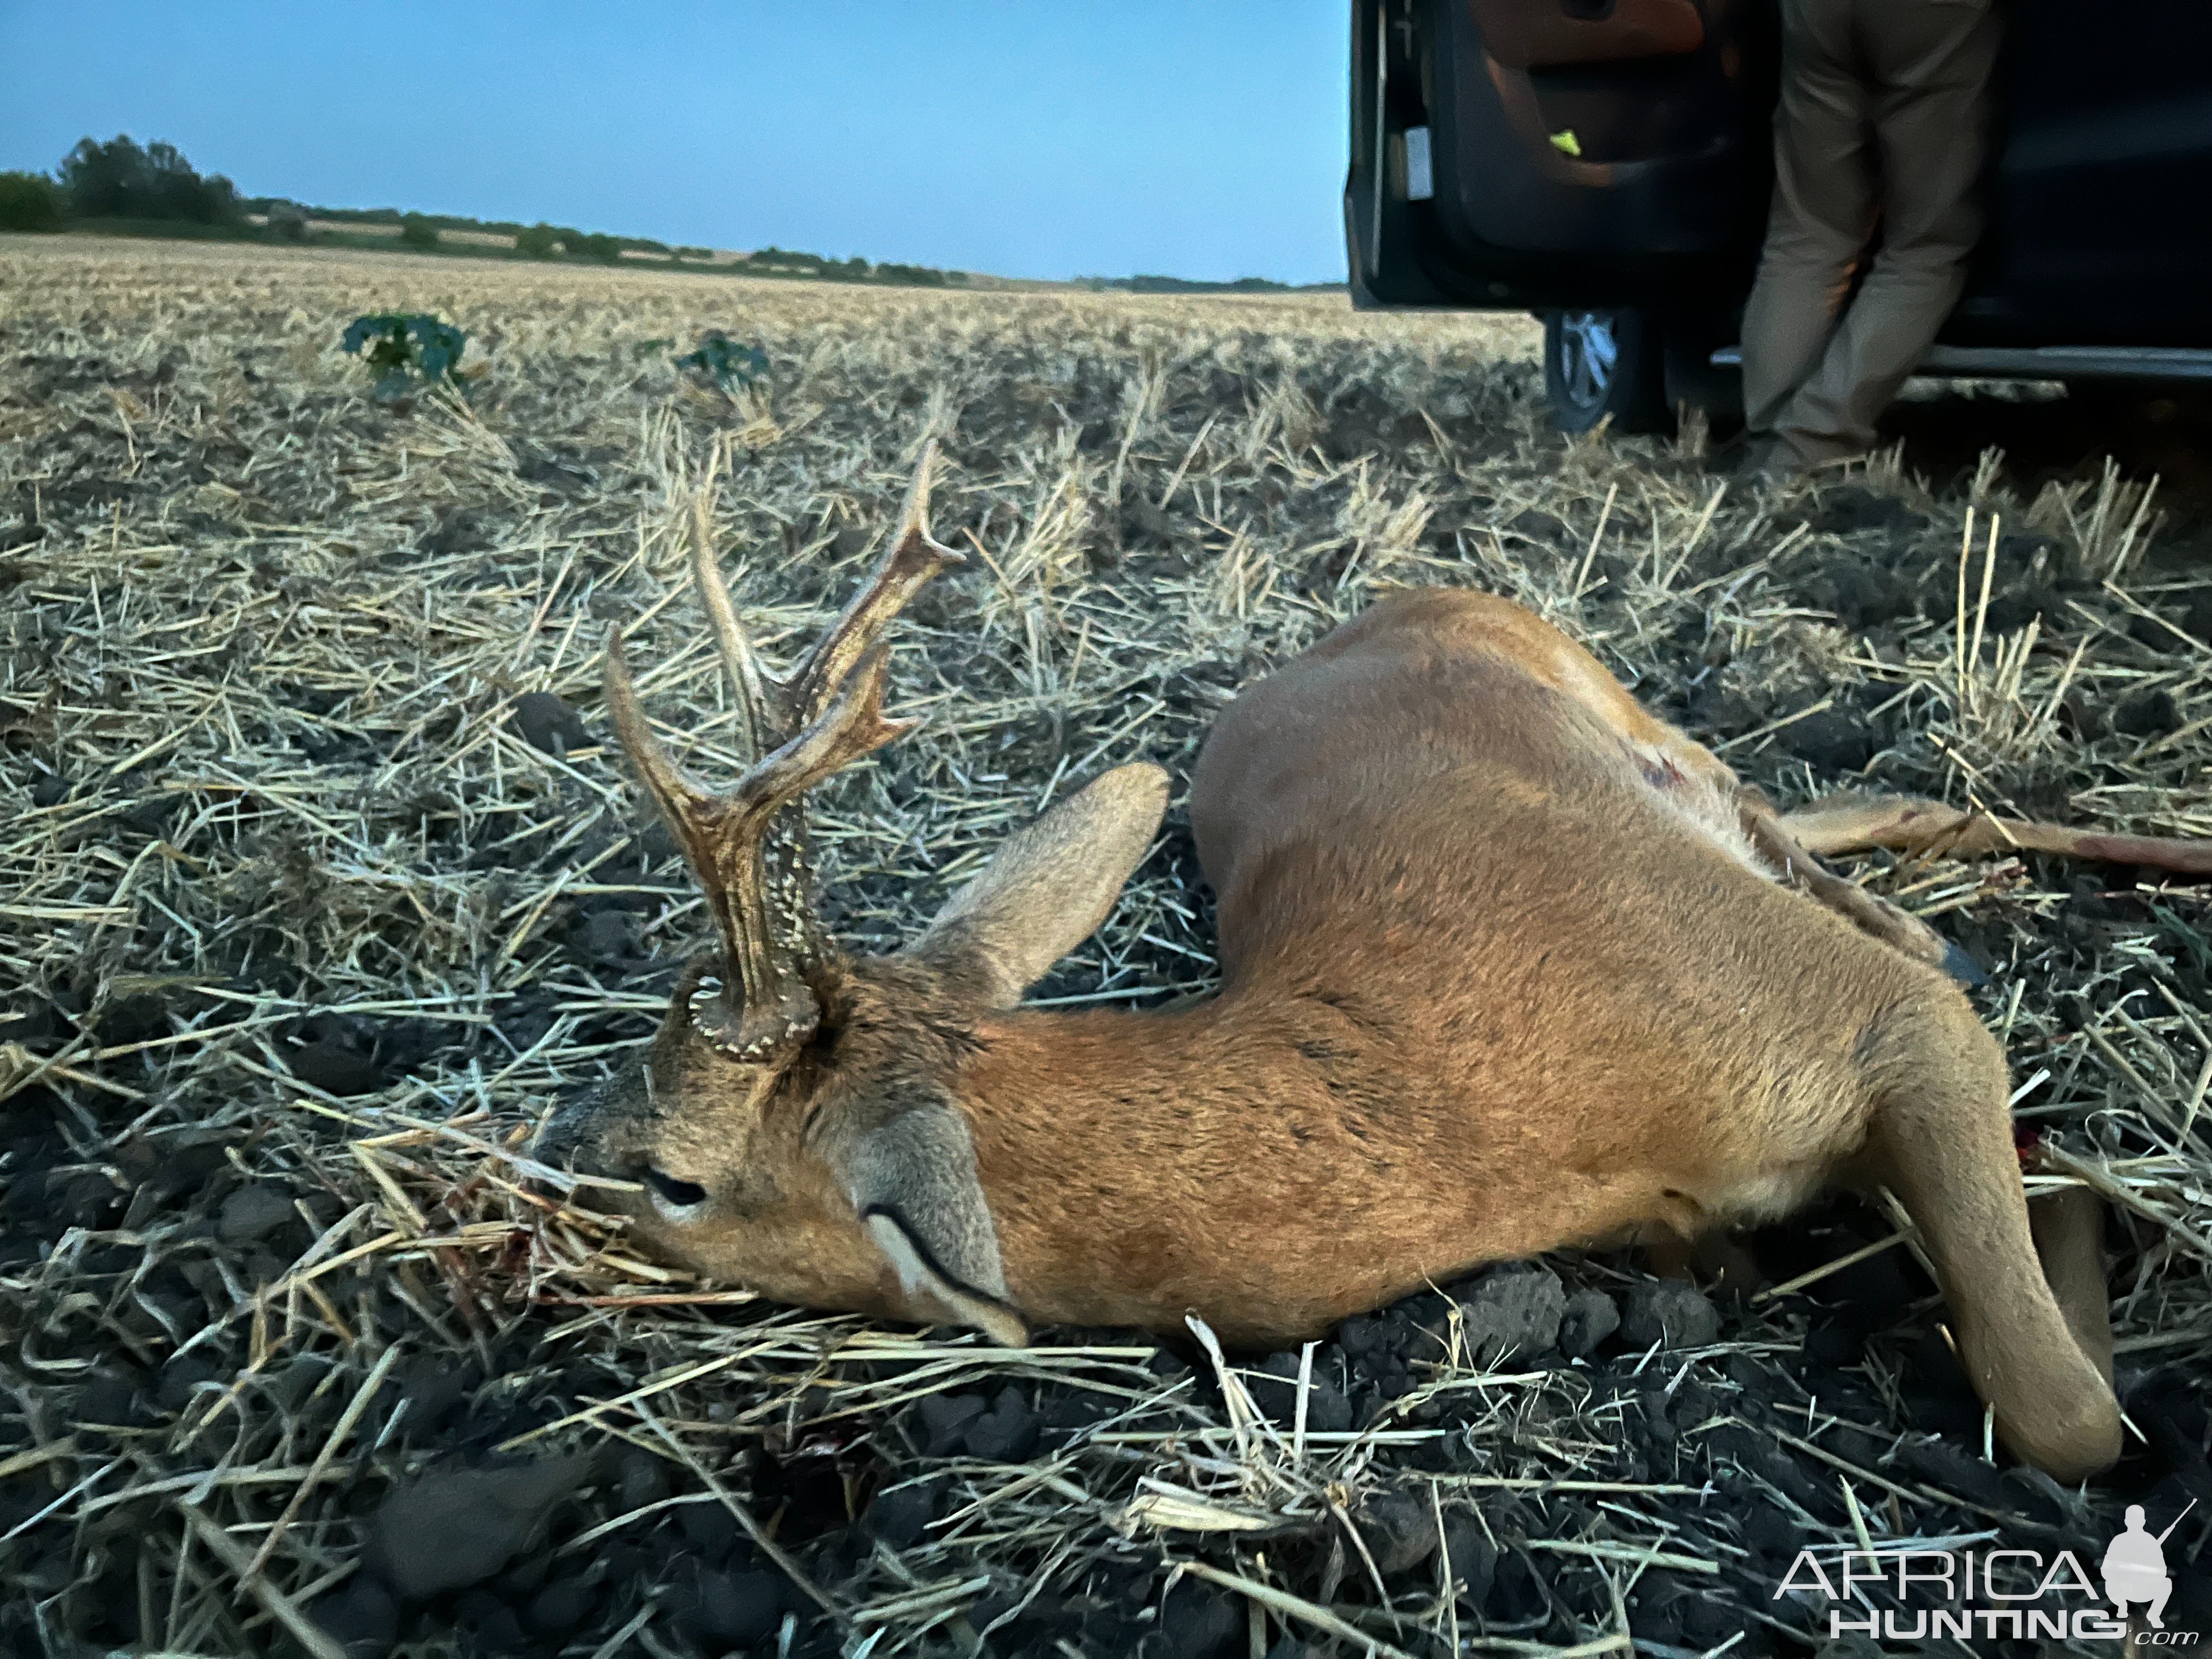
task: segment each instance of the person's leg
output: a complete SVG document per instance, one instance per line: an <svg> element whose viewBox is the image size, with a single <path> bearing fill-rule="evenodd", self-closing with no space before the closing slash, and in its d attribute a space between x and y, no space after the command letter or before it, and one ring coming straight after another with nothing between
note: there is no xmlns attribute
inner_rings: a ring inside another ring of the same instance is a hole
<svg viewBox="0 0 2212 1659"><path fill-rule="evenodd" d="M1747 425L1753 434L1770 434L1787 401L1818 362L1847 300L1854 269L1873 232L1875 198L1868 88L1853 38L1850 0L1782 0L1784 64L1776 120L1776 180L1760 264L1741 326L1742 370Z"/></svg>
<svg viewBox="0 0 2212 1659"><path fill-rule="evenodd" d="M1996 20L1990 0L1858 0L1871 68L1878 84L1871 113L1882 168L1881 242L1869 274L1812 372L1777 419L1778 431L1801 458L1814 461L1862 452L1873 445L1876 421L1933 342L1965 285L1966 264L1983 226L1978 191L1987 150L1988 90L1996 47Z"/></svg>

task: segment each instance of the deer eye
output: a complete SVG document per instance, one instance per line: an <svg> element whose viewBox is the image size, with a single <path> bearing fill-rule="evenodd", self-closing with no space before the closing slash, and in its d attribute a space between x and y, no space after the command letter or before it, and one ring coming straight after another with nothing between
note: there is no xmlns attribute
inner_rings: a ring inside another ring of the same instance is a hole
<svg viewBox="0 0 2212 1659"><path fill-rule="evenodd" d="M690 1208L703 1203L708 1196L706 1188L700 1184L674 1177L656 1167L648 1165L643 1171L644 1179L655 1194L669 1206L678 1208Z"/></svg>

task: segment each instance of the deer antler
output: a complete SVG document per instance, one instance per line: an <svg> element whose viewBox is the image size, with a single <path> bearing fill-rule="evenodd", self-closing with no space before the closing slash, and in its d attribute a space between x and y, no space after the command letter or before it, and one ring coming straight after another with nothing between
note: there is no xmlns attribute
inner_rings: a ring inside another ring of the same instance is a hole
<svg viewBox="0 0 2212 1659"><path fill-rule="evenodd" d="M795 805L811 787L908 731L916 723L884 719L882 706L890 647L881 637L915 592L941 571L965 562L930 537L927 520L934 444L924 449L890 546L864 586L787 681L775 679L762 669L718 571L708 503L711 471L694 510L694 577L739 707L740 745L747 769L730 791L714 794L684 775L652 732L637 698L617 634L609 640L605 690L619 740L697 878L722 939L726 971L717 998L696 1004L693 1018L725 1054L760 1063L806 1040L821 1018L812 977L831 949L813 913L803 817Z"/></svg>

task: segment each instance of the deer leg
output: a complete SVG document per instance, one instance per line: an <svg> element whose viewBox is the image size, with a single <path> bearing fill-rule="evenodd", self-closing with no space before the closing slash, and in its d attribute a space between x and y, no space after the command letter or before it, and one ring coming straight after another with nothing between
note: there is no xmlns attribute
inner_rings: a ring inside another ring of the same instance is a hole
<svg viewBox="0 0 2212 1659"><path fill-rule="evenodd" d="M2108 1383L2112 1375L2113 1344L2101 1237L2104 1205L2092 1190L2076 1187L2041 1194L2028 1203L2031 1231L2046 1279L2079 1346Z"/></svg>
<svg viewBox="0 0 2212 1659"><path fill-rule="evenodd" d="M1960 1363L1994 1416L1997 1435L2015 1455L2066 1482L2078 1481L2112 1464L2120 1452L2120 1417L2109 1382L2069 1322L2038 1261L2007 1105L2007 1079L2002 1052L1965 1003L1949 998L1900 1012L1863 1042L1867 1075L1875 1103L1865 1151L1870 1173L1894 1191L1917 1224L1949 1306ZM2063 1273L2070 1294L2080 1295L2078 1272Z"/></svg>
<svg viewBox="0 0 2212 1659"><path fill-rule="evenodd" d="M1829 872L1791 831L1791 821L1775 813L1757 792L1747 787L1738 793L1741 824L1759 854L1793 886L1865 933L1973 988L1985 982L1985 976L1972 959L1929 927L1891 902Z"/></svg>
<svg viewBox="0 0 2212 1659"><path fill-rule="evenodd" d="M1894 904L1833 874L1792 833L1790 825L1756 786L1742 783L1719 758L1693 739L1647 719L1642 727L1624 732L1624 739L1656 787L1692 780L1711 788L1723 801L1733 800L1739 827L1759 859L1780 879L1860 929L1911 957L1973 985L1982 982L1978 969L1938 933Z"/></svg>
<svg viewBox="0 0 2212 1659"><path fill-rule="evenodd" d="M1936 853L1963 857L2030 850L2153 868L2187 876L2212 876L2212 840L2140 837L2006 819L1915 798L1844 794L1825 799L1781 817L1780 826L1796 842L1818 854L1838 854L1880 848L1906 854Z"/></svg>

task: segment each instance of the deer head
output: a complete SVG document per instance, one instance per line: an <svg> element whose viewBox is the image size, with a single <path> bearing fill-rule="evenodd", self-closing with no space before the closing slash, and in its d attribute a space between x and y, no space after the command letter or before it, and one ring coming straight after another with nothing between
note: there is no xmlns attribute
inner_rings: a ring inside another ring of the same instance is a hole
<svg viewBox="0 0 2212 1659"><path fill-rule="evenodd" d="M686 971L647 1058L556 1113L539 1135L540 1157L640 1183L621 1205L647 1247L684 1266L807 1305L973 1325L1009 1345L1026 1340L1026 1323L1012 1301L958 1085L962 1061L988 1039L982 1028L1102 921L1158 830L1167 781L1158 767L1128 766L1106 775L1014 836L911 945L887 958L850 958L816 919L801 799L811 787L912 728L883 715L890 623L926 582L963 560L931 538L926 524L933 452L924 451L891 544L868 581L787 678L772 678L755 654L718 570L704 489L693 521L694 578L738 702L742 775L728 790L714 793L680 770L649 726L617 636L607 650L606 699L622 747L696 876L720 939L720 955Z"/></svg>

